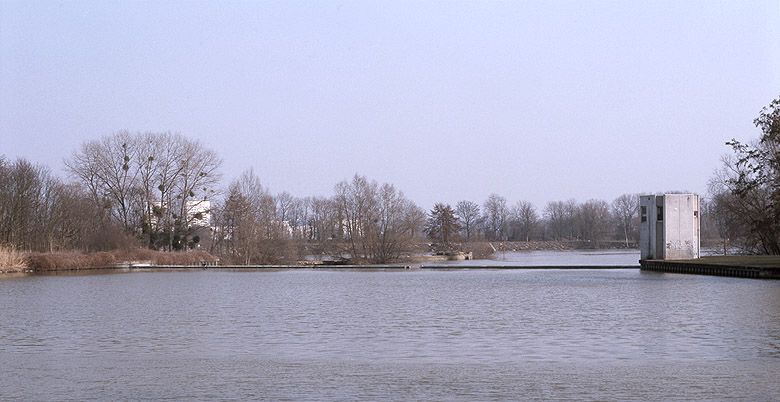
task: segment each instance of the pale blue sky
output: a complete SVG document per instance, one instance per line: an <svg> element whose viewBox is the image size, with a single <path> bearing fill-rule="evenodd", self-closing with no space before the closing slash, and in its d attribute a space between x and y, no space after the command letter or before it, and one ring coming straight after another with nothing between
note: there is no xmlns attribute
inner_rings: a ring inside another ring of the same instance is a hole
<svg viewBox="0 0 780 402"><path fill-rule="evenodd" d="M573 198L610 200L621 193L686 189L703 193L726 148L723 143L733 137L749 139L760 135L751 122L761 108L780 95L780 1L747 1L373 2L369 1L263 2L33 2L0 1L0 153L10 158L24 157L62 171L62 160L82 142L124 129L132 131L176 131L199 140L224 158L225 183L251 166L273 192L286 190L297 196L331 194L334 183L358 173L395 185L426 209L438 200L453 203L463 198L481 202L493 191L513 202L524 198L543 208L545 201Z"/></svg>

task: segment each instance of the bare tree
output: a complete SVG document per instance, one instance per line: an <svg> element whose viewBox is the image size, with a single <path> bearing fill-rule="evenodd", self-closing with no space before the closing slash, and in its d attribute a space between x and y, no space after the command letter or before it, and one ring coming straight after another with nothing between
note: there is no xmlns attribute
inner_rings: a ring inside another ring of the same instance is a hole
<svg viewBox="0 0 780 402"><path fill-rule="evenodd" d="M408 216L413 203L406 199L402 192L397 191L392 184L383 184L380 188L378 194L378 217L374 224L378 225L367 232L373 235L373 239L369 236L368 240L370 252L370 258L377 262L390 262L398 259L401 253L409 247L411 238L407 235L409 221Z"/></svg>
<svg viewBox="0 0 780 402"><path fill-rule="evenodd" d="M186 247L192 223L203 220L203 212L210 212L205 208L219 183L218 169L222 162L213 151L205 148L197 142L177 134L165 133L142 133L134 134L123 131L96 140L88 141L66 161L67 168L88 190L94 203L103 207L109 217L119 223L127 233L144 238L149 245L169 249L177 249Z"/></svg>
<svg viewBox="0 0 780 402"><path fill-rule="evenodd" d="M179 228L180 233L187 235L193 221L203 218L193 211L203 211L202 205L208 203L210 197L214 196L221 177L218 170L222 162L214 151L203 147L200 143L190 140L178 134L175 138L182 150L183 157L179 162L177 179L174 183L174 187L177 191L176 199L178 203L178 213L180 224Z"/></svg>
<svg viewBox="0 0 780 402"><path fill-rule="evenodd" d="M458 202L456 205L455 210L458 220L463 231L467 242L475 235L479 224L481 214L480 213L480 208L478 204L471 201L464 200Z"/></svg>
<svg viewBox="0 0 780 402"><path fill-rule="evenodd" d="M292 195L285 191L284 191L275 196L276 203L277 219L282 222L289 220L289 215L294 206L295 199Z"/></svg>
<svg viewBox="0 0 780 402"><path fill-rule="evenodd" d="M527 243L530 239L531 234L534 230L538 222L538 215L534 206L530 202L521 200L514 206L511 212L512 219L517 232L516 234L516 238L524 239Z"/></svg>
<svg viewBox="0 0 780 402"><path fill-rule="evenodd" d="M262 185L259 179L252 170L248 170L230 184L224 203L219 209L216 229L218 233L217 240L219 251L231 260L245 264L277 263L289 260L294 257L291 253L290 242L284 226L278 218L276 206L276 201Z"/></svg>
<svg viewBox="0 0 780 402"><path fill-rule="evenodd" d="M547 203L544 211L544 215L553 238L556 240L561 240L565 238L568 230L567 224L566 207L563 201L553 201Z"/></svg>
<svg viewBox="0 0 780 402"><path fill-rule="evenodd" d="M135 184L135 180L138 174L138 166L131 163L135 156L134 137L125 130L112 135L84 143L65 163L70 172L74 174L89 190L95 203L102 205L119 224L128 232L132 232L134 228L133 204L132 200Z"/></svg>
<svg viewBox="0 0 780 402"><path fill-rule="evenodd" d="M111 239L112 228L102 226L99 218L100 212L78 186L64 184L46 168L23 159L10 163L0 158L0 203L0 244L10 244L19 249L31 251L55 251L74 248L89 249L105 249ZM123 238L118 242L112 243L110 247L122 246Z"/></svg>
<svg viewBox="0 0 780 402"><path fill-rule="evenodd" d="M604 240L609 232L610 214L609 206L605 201L592 199L581 205L576 218L578 231L582 240L592 242L597 246L600 242Z"/></svg>
<svg viewBox="0 0 780 402"><path fill-rule="evenodd" d="M306 238L306 221L308 217L308 210L309 206L306 199L302 199L295 197L293 197L287 213L287 225L289 226L291 237L297 240L301 240Z"/></svg>
<svg viewBox="0 0 780 402"><path fill-rule="evenodd" d="M508 210L506 199L496 194L491 194L485 202L483 206L483 218L485 226L486 236L488 240L506 240L506 224L509 211Z"/></svg>
<svg viewBox="0 0 780 402"><path fill-rule="evenodd" d="M337 218L335 204L332 199L321 197L308 197L306 201L309 211L306 221L308 240L322 241L335 239L337 230L340 223Z"/></svg>
<svg viewBox="0 0 780 402"><path fill-rule="evenodd" d="M426 221L426 215L425 211L410 200L406 200L404 220L405 235L410 242L414 241L424 236L424 228Z"/></svg>
<svg viewBox="0 0 780 402"><path fill-rule="evenodd" d="M385 184L380 187L375 181L370 181L363 176L355 175L350 182L343 181L336 185L334 200L338 212L341 237L347 244L347 252L355 259L376 262L387 262L397 259L403 251L409 247L411 242L410 231L410 224L415 219L410 219L416 211L413 204L391 185Z"/></svg>
<svg viewBox="0 0 780 402"><path fill-rule="evenodd" d="M639 196L636 194L623 194L612 201L612 212L619 222L623 233L626 247L629 247L629 235L634 235L636 229L635 224L635 217L637 216L639 207Z"/></svg>
<svg viewBox="0 0 780 402"><path fill-rule="evenodd" d="M12 165L5 162L0 163L0 183L3 189L0 193L0 224L0 244L9 244L21 249L30 250L39 250L43 249L40 238L45 230L42 226L45 222L44 211L49 193L53 190L54 183L47 169L23 159L18 159Z"/></svg>
<svg viewBox="0 0 780 402"><path fill-rule="evenodd" d="M367 239L370 235L370 224L375 220L372 214L376 211L377 187L376 182L370 182L364 177L355 175L351 182L343 181L337 184L335 188L335 200L339 213L342 218L339 223L340 227L340 237L348 242L348 252L354 258L370 256Z"/></svg>
<svg viewBox="0 0 780 402"><path fill-rule="evenodd" d="M709 211L721 242L723 253L727 254L732 247L746 253L765 253L759 246L761 240L751 229L752 223L762 218L766 210L770 207L767 198L760 196L761 192L747 193L742 195L736 194L730 180L738 174L739 169L732 158L725 155L722 159L723 166L715 172L715 176L709 181L709 196L710 200Z"/></svg>

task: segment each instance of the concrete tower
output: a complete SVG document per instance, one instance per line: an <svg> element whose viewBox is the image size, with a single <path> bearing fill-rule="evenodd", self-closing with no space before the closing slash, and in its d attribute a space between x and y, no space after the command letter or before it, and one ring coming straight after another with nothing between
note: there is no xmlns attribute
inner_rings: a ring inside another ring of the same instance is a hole
<svg viewBox="0 0 780 402"><path fill-rule="evenodd" d="M694 259L700 257L700 222L699 197L695 194L665 194L663 195L648 195L640 197L640 256L641 260L650 259Z"/></svg>

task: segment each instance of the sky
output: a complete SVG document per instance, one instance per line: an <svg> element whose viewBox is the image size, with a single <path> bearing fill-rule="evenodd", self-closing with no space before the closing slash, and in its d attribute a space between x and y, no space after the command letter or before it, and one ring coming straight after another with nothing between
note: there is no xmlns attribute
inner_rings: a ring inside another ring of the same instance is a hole
<svg viewBox="0 0 780 402"><path fill-rule="evenodd" d="M426 210L436 202L483 201L493 192L505 197L510 204L526 199L541 209L547 201L602 199L610 201L622 193L686 190L706 194L707 183L729 150L724 141L757 139L761 132L751 123L763 106L780 96L780 1L311 1L151 1L0 1L0 154L10 159L27 158L65 176L63 161L84 142L123 130L134 132L180 132L221 155L225 185L250 167L274 194L285 190L296 196L331 196L335 184L357 173L378 181L391 183Z"/></svg>

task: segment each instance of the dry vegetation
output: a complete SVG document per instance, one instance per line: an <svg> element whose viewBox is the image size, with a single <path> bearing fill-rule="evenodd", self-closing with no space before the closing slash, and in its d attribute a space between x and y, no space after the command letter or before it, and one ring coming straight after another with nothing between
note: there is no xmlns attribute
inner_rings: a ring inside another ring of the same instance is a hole
<svg viewBox="0 0 780 402"><path fill-rule="evenodd" d="M215 262L217 258L203 251L181 252L165 252L143 249L125 249L108 252L85 253L73 252L47 253L29 253L24 256L23 264L26 268L37 272L46 271L73 270L88 269L109 268L118 264L134 262L145 262L160 266L173 265L198 265L204 262Z"/></svg>
<svg viewBox="0 0 780 402"><path fill-rule="evenodd" d="M26 266L23 253L19 252L12 247L0 246L0 272L23 272L26 268Z"/></svg>

